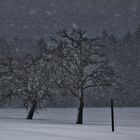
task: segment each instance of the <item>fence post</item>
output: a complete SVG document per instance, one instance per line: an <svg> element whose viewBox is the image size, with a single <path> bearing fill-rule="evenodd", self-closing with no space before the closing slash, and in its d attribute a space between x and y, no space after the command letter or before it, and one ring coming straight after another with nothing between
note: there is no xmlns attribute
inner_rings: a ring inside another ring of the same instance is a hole
<svg viewBox="0 0 140 140"><path fill-rule="evenodd" d="M112 132L114 132L114 108L113 99L111 99L111 120L112 128Z"/></svg>

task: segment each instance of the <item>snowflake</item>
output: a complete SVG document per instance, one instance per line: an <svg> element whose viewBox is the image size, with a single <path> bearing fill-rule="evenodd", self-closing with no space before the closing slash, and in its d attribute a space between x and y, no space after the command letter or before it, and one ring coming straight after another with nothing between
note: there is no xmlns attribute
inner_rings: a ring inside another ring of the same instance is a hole
<svg viewBox="0 0 140 140"><path fill-rule="evenodd" d="M33 8L31 9L30 9L29 13L32 17L33 16L37 14L37 10Z"/></svg>
<svg viewBox="0 0 140 140"><path fill-rule="evenodd" d="M48 30L48 26L46 24L44 27L45 30Z"/></svg>
<svg viewBox="0 0 140 140"><path fill-rule="evenodd" d="M72 27L75 29L79 28L78 27L78 25L74 23L72 23Z"/></svg>
<svg viewBox="0 0 140 140"><path fill-rule="evenodd" d="M60 84L61 84L61 80L58 80L57 83Z"/></svg>
<svg viewBox="0 0 140 140"><path fill-rule="evenodd" d="M22 28L24 29L28 29L28 25L23 25Z"/></svg>
<svg viewBox="0 0 140 140"><path fill-rule="evenodd" d="M53 15L52 14L52 13L53 12L49 11L44 12L49 16Z"/></svg>
<svg viewBox="0 0 140 140"><path fill-rule="evenodd" d="M51 3L51 6L54 7L56 5L53 3Z"/></svg>
<svg viewBox="0 0 140 140"><path fill-rule="evenodd" d="M16 52L19 52L19 50L20 49L16 48Z"/></svg>
<svg viewBox="0 0 140 140"><path fill-rule="evenodd" d="M136 12L137 10L137 6L133 6L129 9L133 12Z"/></svg>
<svg viewBox="0 0 140 140"><path fill-rule="evenodd" d="M117 14L116 12L115 17L120 17L121 16L118 12Z"/></svg>
<svg viewBox="0 0 140 140"><path fill-rule="evenodd" d="M15 25L12 23L10 23L10 27L13 28Z"/></svg>

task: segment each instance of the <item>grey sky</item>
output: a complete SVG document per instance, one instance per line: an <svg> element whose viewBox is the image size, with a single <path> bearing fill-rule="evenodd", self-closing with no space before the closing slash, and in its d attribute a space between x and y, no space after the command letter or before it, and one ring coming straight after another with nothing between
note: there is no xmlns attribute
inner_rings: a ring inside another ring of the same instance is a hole
<svg viewBox="0 0 140 140"><path fill-rule="evenodd" d="M99 35L104 28L109 32L118 36L122 35L129 30L132 31L135 29L140 22L140 0L0 0L0 36L6 36L13 37L17 36L30 37L36 37L40 36L45 37L53 33L61 28L65 28L80 27L85 29L89 31L90 33Z"/></svg>

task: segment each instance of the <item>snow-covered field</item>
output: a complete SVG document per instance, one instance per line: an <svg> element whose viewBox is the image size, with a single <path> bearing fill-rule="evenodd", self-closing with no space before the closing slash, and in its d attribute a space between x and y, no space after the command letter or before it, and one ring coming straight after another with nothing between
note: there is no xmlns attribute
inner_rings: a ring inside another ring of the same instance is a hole
<svg viewBox="0 0 140 140"><path fill-rule="evenodd" d="M140 108L115 108L115 125L116 125L114 134L111 132L110 121L110 108L86 108L84 111L84 125L75 125L76 113L76 109L55 109L51 108L53 109L47 109L47 111L42 111L38 114L35 114L34 118L35 119L31 121L23 119L25 118L27 113L26 110L22 109L0 109L0 140L140 140Z"/></svg>

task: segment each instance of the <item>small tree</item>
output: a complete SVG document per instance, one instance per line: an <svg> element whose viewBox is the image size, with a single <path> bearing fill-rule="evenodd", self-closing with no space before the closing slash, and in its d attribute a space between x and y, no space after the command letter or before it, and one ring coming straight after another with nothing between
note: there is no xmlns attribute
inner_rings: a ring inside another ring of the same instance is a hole
<svg viewBox="0 0 140 140"><path fill-rule="evenodd" d="M42 50L36 55L28 55L21 57L23 56L14 59L10 64L11 66L7 75L7 78L3 78L1 81L2 84L1 87L6 93L6 95L4 91L2 98L3 96L3 99L8 99L12 97L17 97L21 100L22 100L24 105L29 111L27 117L27 119L32 119L35 111L39 110L42 106L44 102L45 102L52 97L53 92L52 91L53 85L54 87L53 74L53 67L51 61L50 55L50 51L48 49L47 53L44 52L46 49L44 51ZM41 40L37 45L43 44Z"/></svg>
<svg viewBox="0 0 140 140"><path fill-rule="evenodd" d="M78 112L76 124L82 124L83 122L83 116L84 98L84 94L86 89L96 87L101 87L110 86L114 83L115 79L115 73L109 63L105 50L106 50L106 46L100 44L100 41L92 38L90 38L87 36L85 31L79 30L75 30L75 29L70 32L64 30L59 32L58 32L56 37L51 39L54 44L54 48L53 52L55 60L59 73L61 81L61 85L63 85L63 89L64 88L68 89L71 93L77 97L79 102L78 105Z"/></svg>

